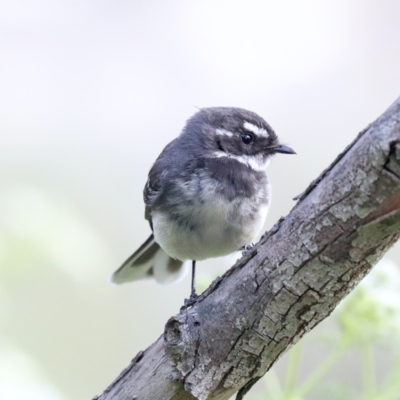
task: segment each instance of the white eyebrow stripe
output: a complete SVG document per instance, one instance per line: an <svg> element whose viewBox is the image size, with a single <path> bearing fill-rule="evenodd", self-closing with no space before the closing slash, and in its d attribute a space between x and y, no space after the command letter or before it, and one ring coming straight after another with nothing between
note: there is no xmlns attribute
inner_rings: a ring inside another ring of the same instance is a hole
<svg viewBox="0 0 400 400"><path fill-rule="evenodd" d="M234 135L233 133L225 129L219 128L221 129L216 129L216 133L220 135L223 135L231 137Z"/></svg>
<svg viewBox="0 0 400 400"><path fill-rule="evenodd" d="M269 136L268 132L263 128L259 128L259 127L249 122L245 121L243 126L244 126L245 129L252 132L257 135L263 136L268 138Z"/></svg>

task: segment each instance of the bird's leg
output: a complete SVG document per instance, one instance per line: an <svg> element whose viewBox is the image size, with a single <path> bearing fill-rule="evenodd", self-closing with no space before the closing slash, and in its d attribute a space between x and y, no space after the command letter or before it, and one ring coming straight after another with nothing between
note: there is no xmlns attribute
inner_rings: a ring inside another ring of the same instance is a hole
<svg viewBox="0 0 400 400"><path fill-rule="evenodd" d="M184 300L184 305L182 308L187 308L195 304L197 300L198 296L196 292L195 281L196 261L197 260L192 260L192 271L191 290L191 294L189 298Z"/></svg>
<svg viewBox="0 0 400 400"><path fill-rule="evenodd" d="M252 242L251 244L247 244L243 246L241 250L242 250L242 256L245 256L249 250L251 250L254 246L254 245Z"/></svg>
<svg viewBox="0 0 400 400"><path fill-rule="evenodd" d="M196 292L196 282L195 278L196 270L196 261L194 260L192 260L192 272L191 289L191 294L190 298L194 298L193 297L197 298L198 296Z"/></svg>

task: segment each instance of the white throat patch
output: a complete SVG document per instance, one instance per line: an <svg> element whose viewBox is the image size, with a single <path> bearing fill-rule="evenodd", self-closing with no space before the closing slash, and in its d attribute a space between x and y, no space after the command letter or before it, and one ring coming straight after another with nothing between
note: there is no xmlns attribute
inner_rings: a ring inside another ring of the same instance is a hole
<svg viewBox="0 0 400 400"><path fill-rule="evenodd" d="M238 155L228 154L224 152L220 151L213 152L213 156L218 158L222 158L224 157L233 159L251 168L256 171L260 171L264 172L266 169L269 163L269 159L265 160L261 157L257 156L242 155Z"/></svg>
<svg viewBox="0 0 400 400"><path fill-rule="evenodd" d="M252 132L256 135L264 136L264 137L268 138L269 136L268 132L263 128L259 128L259 127L249 122L245 121L243 125L245 129Z"/></svg>

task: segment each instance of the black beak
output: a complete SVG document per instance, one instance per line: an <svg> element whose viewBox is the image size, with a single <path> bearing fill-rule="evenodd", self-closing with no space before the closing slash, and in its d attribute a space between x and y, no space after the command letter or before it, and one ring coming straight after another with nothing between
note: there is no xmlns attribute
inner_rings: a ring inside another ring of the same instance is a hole
<svg viewBox="0 0 400 400"><path fill-rule="evenodd" d="M287 154L296 154L296 152L291 148L285 145L280 145L274 148L274 152L278 153Z"/></svg>

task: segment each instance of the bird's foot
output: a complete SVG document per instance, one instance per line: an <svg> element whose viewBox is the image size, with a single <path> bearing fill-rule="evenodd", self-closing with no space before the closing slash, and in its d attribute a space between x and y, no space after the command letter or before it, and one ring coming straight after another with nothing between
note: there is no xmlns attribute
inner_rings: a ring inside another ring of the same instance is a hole
<svg viewBox="0 0 400 400"><path fill-rule="evenodd" d="M185 298L184 300L184 304L181 308L181 311L186 310L190 307L192 307L197 301L199 296L198 295L195 291L192 291L191 295L190 295L189 299Z"/></svg>
<svg viewBox="0 0 400 400"><path fill-rule="evenodd" d="M250 251L254 246L254 245L252 242L251 244L247 244L242 247L242 256L245 256L249 250Z"/></svg>

